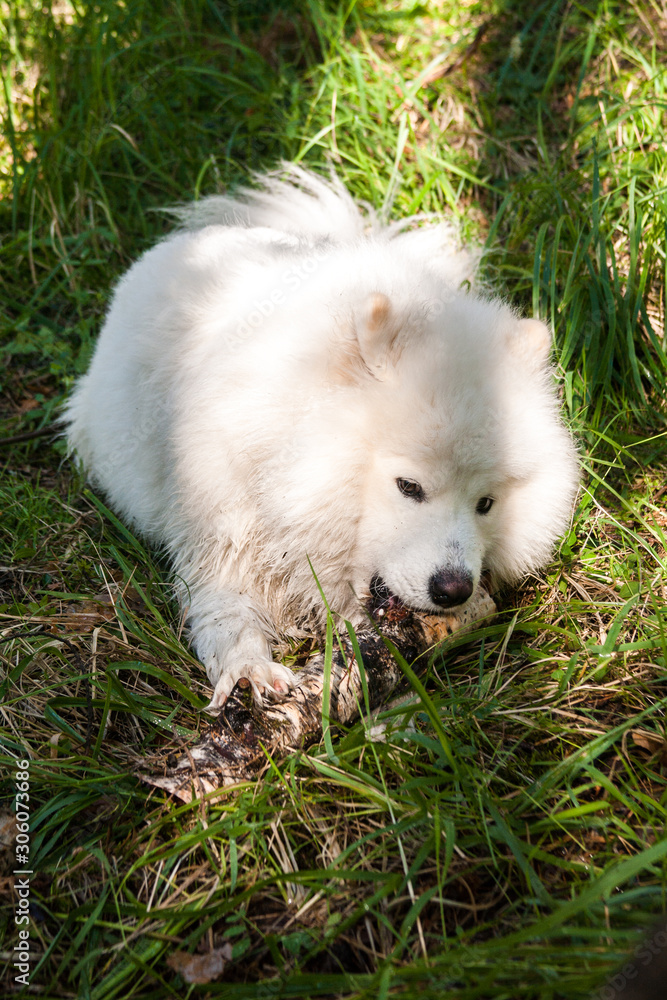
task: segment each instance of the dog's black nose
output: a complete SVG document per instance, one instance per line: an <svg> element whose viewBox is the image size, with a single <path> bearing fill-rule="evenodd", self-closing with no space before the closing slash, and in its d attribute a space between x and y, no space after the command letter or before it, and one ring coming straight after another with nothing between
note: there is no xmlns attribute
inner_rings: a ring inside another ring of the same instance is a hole
<svg viewBox="0 0 667 1000"><path fill-rule="evenodd" d="M440 570L431 577L429 583L429 594L432 601L439 606L446 608L457 606L465 603L472 594L474 587L472 575L463 570Z"/></svg>

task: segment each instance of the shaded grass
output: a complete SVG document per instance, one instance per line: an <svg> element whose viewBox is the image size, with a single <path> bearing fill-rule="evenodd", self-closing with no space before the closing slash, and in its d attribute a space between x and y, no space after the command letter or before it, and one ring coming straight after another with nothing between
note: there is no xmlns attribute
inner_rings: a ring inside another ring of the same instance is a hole
<svg viewBox="0 0 667 1000"><path fill-rule="evenodd" d="M5 6L2 27L5 144L1 146L3 433L46 426L76 374L84 369L115 277L168 226L158 208L229 185L283 157L322 167L328 157L357 195L393 212L444 211L458 218L465 236L487 241L486 279L520 306L548 318L556 332L566 408L586 452L587 479L571 532L545 577L503 595L503 618L420 664L428 706L414 694L385 712L391 736L383 742L368 717L334 737L333 750L317 746L267 766L260 781L186 807L142 787L136 773L169 752L180 755L200 728L208 681L186 646L163 565L73 478L57 442L33 440L7 448L2 484L0 611L3 763L31 754L32 980L46 997L390 997L586 997L622 959L664 904L666 597L663 422L665 225L664 132L664 12L656 5L565 4L472 3L465 5L285 3L156 5L140 3L47 7L18 0ZM233 957L219 982L189 987L165 962L175 950L206 952L229 942ZM1 924L8 984L15 927ZM2 851L3 876L11 871L14 856Z"/></svg>

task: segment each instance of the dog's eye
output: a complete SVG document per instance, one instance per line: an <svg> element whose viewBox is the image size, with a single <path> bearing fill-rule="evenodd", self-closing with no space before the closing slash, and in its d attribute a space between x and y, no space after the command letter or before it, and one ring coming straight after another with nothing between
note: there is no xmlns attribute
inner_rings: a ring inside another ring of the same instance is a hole
<svg viewBox="0 0 667 1000"><path fill-rule="evenodd" d="M476 513L483 515L489 512L495 500L491 497L483 497L477 502L476 509Z"/></svg>
<svg viewBox="0 0 667 1000"><path fill-rule="evenodd" d="M418 502L422 502L426 499L424 491L422 487L418 482L402 478L398 478L396 481L398 488L403 495Z"/></svg>

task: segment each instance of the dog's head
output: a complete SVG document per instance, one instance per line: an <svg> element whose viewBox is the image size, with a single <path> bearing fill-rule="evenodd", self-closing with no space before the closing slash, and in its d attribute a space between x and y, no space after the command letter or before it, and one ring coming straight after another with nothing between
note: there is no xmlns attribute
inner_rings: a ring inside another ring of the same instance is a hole
<svg viewBox="0 0 667 1000"><path fill-rule="evenodd" d="M354 339L338 366L338 374L356 388L361 410L360 430L367 442L368 458L358 539L364 582L377 600L396 600L415 608L436 612L462 605L469 599L485 570L499 580L514 579L543 565L568 522L578 480L575 449L558 413L549 364L551 341L548 329L536 320L521 320L503 304L464 294L452 294L436 308L402 308L382 292L371 295L359 310Z"/></svg>

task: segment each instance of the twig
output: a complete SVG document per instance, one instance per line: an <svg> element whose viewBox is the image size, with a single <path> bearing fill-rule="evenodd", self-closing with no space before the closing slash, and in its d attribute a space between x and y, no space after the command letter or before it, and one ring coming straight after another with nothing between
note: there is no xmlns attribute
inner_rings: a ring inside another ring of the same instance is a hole
<svg viewBox="0 0 667 1000"><path fill-rule="evenodd" d="M436 68L423 79L421 83L422 87L430 85L437 79L447 76L459 69L468 58L476 52L485 34L491 23L491 18L481 24L475 33L472 41L456 59L452 63L440 66Z"/></svg>
<svg viewBox="0 0 667 1000"><path fill-rule="evenodd" d="M22 432L18 434L0 439L0 447L9 446L18 443L58 433L58 428L54 425L50 425L31 431Z"/></svg>
<svg viewBox="0 0 667 1000"><path fill-rule="evenodd" d="M168 755L142 761L141 779L151 785L164 789L186 803L216 789L255 779L266 760L266 755L279 756L317 740L322 734L325 679L324 655L318 653L300 672L297 686L279 702L258 707L254 704L249 681L239 681L214 723L192 748L172 766ZM495 603L481 587L458 615L428 616L400 607L387 611L384 617L357 632L357 640L363 663L363 680L352 643L342 634L340 646L333 651L330 678L328 723L347 724L357 717L367 694L369 706L373 708L384 702L403 677L402 669L384 640L389 640L399 650L406 661L410 662L455 631L466 628L495 611Z"/></svg>

